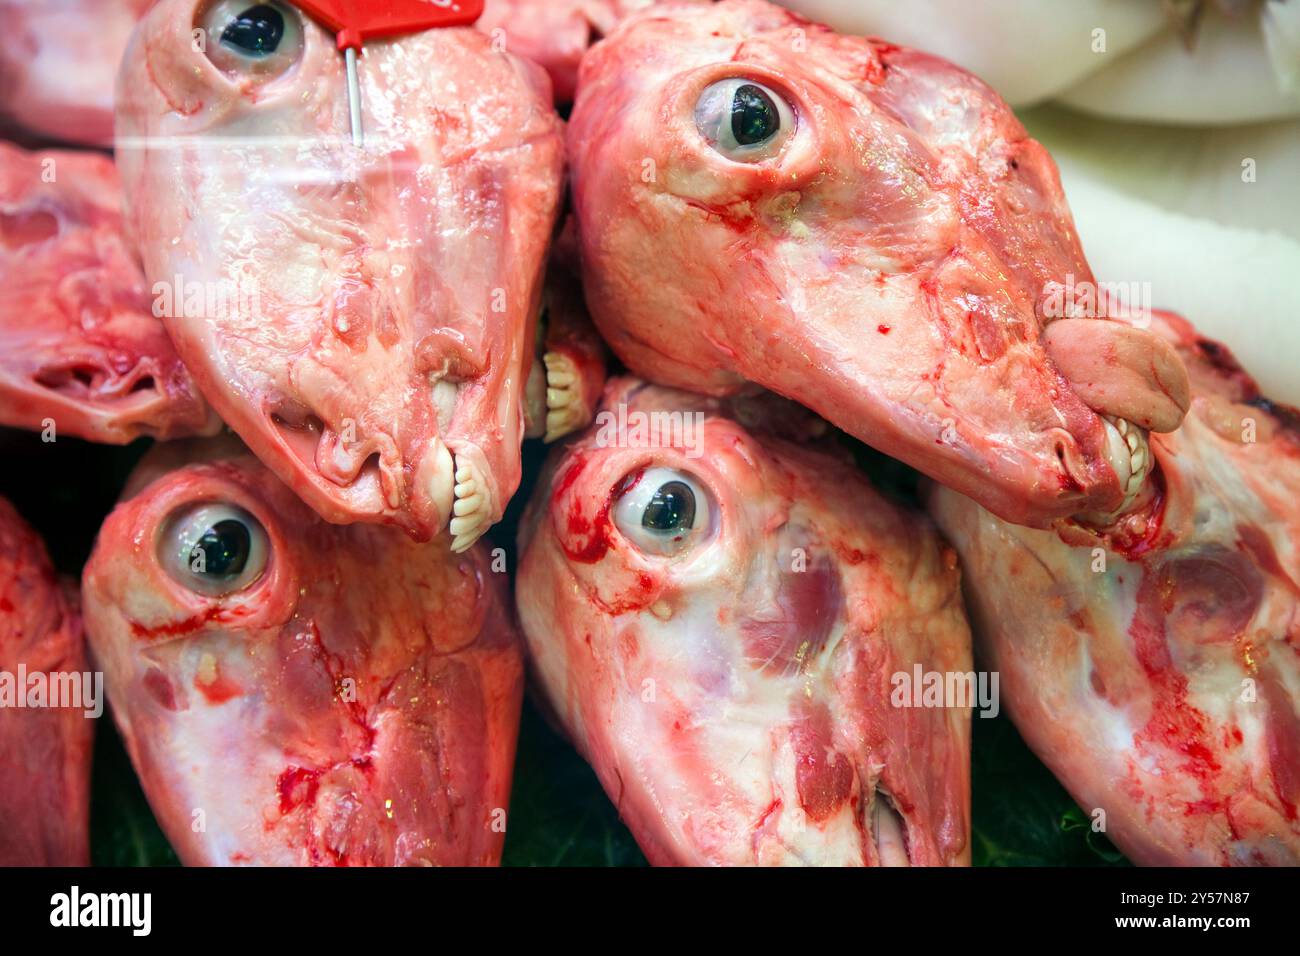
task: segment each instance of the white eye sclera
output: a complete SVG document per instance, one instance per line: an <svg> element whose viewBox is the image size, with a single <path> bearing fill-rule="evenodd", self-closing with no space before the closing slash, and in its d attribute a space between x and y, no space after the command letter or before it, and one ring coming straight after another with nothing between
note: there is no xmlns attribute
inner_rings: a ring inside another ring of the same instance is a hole
<svg viewBox="0 0 1300 956"><path fill-rule="evenodd" d="M674 469L655 467L624 481L625 489L614 506L614 521L621 533L637 548L647 553L665 556L675 555L687 549L698 537L709 529L711 508L709 494L695 478Z"/></svg>
<svg viewBox="0 0 1300 956"><path fill-rule="evenodd" d="M761 162L778 154L795 130L797 123L794 110L784 97L769 87L751 80L737 77L714 82L703 91L694 110L697 129L711 147L728 159L745 163Z"/></svg>
<svg viewBox="0 0 1300 956"><path fill-rule="evenodd" d="M232 505L210 502L181 509L168 519L158 546L158 558L170 576L184 586L197 593L212 597L219 597L243 590L259 579L266 566L269 547L266 533L259 521L246 511Z"/></svg>

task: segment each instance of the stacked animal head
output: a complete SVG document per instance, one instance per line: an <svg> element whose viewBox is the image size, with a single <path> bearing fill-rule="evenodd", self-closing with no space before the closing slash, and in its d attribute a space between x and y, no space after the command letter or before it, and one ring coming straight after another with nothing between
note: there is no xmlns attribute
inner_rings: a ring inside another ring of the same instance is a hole
<svg viewBox="0 0 1300 956"><path fill-rule="evenodd" d="M1106 317L1049 156L987 85L943 60L877 40L839 35L760 0L731 0L711 6L652 8L625 21L586 57L568 136L588 302L610 346L636 372L654 381L724 395L755 384L799 400L844 430L1018 523L1040 526L1078 514L1108 514L1123 508L1140 483L1143 460L1126 437L1130 430L1172 431L1187 408L1187 376L1171 347L1142 328Z"/></svg>
<svg viewBox="0 0 1300 956"><path fill-rule="evenodd" d="M516 600L544 697L589 760L652 862L687 864L820 864L949 865L969 861L969 714L958 707L929 709L892 706L892 680L898 673L970 671L969 635L960 601L955 557L922 518L888 502L840 455L778 436L804 433L812 416L784 403L727 402L616 378L592 429L554 454L524 522Z"/></svg>
<svg viewBox="0 0 1300 956"><path fill-rule="evenodd" d="M500 575L491 573L482 547L457 556L383 527L330 525L316 515L237 442L162 445L143 461L102 530L82 578L87 631L141 786L176 851L185 864L338 865L487 864L500 857L523 685L522 659Z"/></svg>
<svg viewBox="0 0 1300 956"><path fill-rule="evenodd" d="M559 203L563 163L561 128L541 69L491 48L489 38L468 28L434 30L368 45L361 86L366 115L365 147L351 145L343 61L331 34L292 5L163 0L141 22L123 60L118 89L118 158L126 194L128 226L151 282L169 284L173 299L164 320L181 356L221 416L268 466L329 521L389 523L425 540L450 527L457 548L468 547L501 513L519 482L523 387L528 372L543 263Z"/></svg>

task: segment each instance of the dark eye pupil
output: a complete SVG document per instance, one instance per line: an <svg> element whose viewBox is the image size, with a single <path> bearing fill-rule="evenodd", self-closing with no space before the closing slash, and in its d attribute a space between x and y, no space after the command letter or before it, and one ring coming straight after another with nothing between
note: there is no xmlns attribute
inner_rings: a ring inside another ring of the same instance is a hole
<svg viewBox="0 0 1300 956"><path fill-rule="evenodd" d="M737 88L733 96L731 107L731 123L734 139L741 146L760 144L771 138L779 131L780 123L778 111L770 96L760 88L750 83Z"/></svg>
<svg viewBox="0 0 1300 956"><path fill-rule="evenodd" d="M657 490L646 508L642 518L643 526L656 532L671 532L690 529L694 525L696 509L695 495L689 486L680 481L672 481L664 484Z"/></svg>
<svg viewBox="0 0 1300 956"><path fill-rule="evenodd" d="M283 37L285 25L282 14L270 5L260 4L249 8L237 16L225 29L221 39L223 43L236 47L253 56L267 56L275 52Z"/></svg>
<svg viewBox="0 0 1300 956"><path fill-rule="evenodd" d="M208 529L194 546L191 559L201 559L201 573L213 577L233 577L243 572L249 557L251 546L251 535L248 528L239 520L227 519L218 522Z"/></svg>

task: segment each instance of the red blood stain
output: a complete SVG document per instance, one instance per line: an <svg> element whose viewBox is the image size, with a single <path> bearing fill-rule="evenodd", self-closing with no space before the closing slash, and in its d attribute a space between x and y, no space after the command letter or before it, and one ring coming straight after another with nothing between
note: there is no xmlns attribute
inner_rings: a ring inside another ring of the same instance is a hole
<svg viewBox="0 0 1300 956"><path fill-rule="evenodd" d="M219 672L215 680L206 683L196 677L194 683L195 688L202 693L210 704L220 704L241 695L244 691L237 683Z"/></svg>
<svg viewBox="0 0 1300 956"><path fill-rule="evenodd" d="M878 55L873 57L865 63L863 71L864 78L872 84L878 86L884 83L887 75L887 66Z"/></svg>
<svg viewBox="0 0 1300 956"><path fill-rule="evenodd" d="M1152 713L1146 725L1134 735L1137 744L1147 742L1184 755L1182 770L1196 779L1206 800L1221 809L1224 802L1216 791L1215 784L1220 768L1207 735L1208 723L1204 714L1187 701L1187 678L1174 668L1168 648L1165 622L1176 599L1176 582L1167 575L1147 569L1139 588L1136 611L1130 629L1138 659L1150 679L1154 689Z"/></svg>
<svg viewBox="0 0 1300 956"><path fill-rule="evenodd" d="M148 640L160 637L173 637L194 633L211 623L228 624L237 623L253 614L253 609L247 606L224 607L220 605L213 605L199 614L190 617L153 626L146 626L131 620L130 625L133 636L139 639Z"/></svg>
<svg viewBox="0 0 1300 956"><path fill-rule="evenodd" d="M773 800L765 809L761 815L754 829L760 831L765 828L770 817L782 807L782 802L779 798Z"/></svg>
<svg viewBox="0 0 1300 956"><path fill-rule="evenodd" d="M573 501L567 519L567 535L561 535L562 545L566 554L571 560L583 563L592 564L602 559L612 545L613 535L610 512L613 502L633 488L639 481L645 470L639 470L626 478L604 501L594 520L589 519L582 511L583 502L580 497ZM553 501L559 501L576 482L580 474L585 468L586 460L580 460L574 464L562 478L553 496Z"/></svg>
<svg viewBox="0 0 1300 956"><path fill-rule="evenodd" d="M15 607L11 601L6 597L0 597L0 612L9 613L14 613Z"/></svg>
<svg viewBox="0 0 1300 956"><path fill-rule="evenodd" d="M282 772L277 781L277 791L279 795L279 807L281 815L287 815L300 806L314 804L319 787L320 771L294 766Z"/></svg>
<svg viewBox="0 0 1300 956"><path fill-rule="evenodd" d="M1147 508L1146 523L1138 533L1123 533L1115 535L1110 542L1111 550L1133 561L1163 546L1165 542L1161 541L1161 532L1164 526L1166 497L1164 472L1157 469L1148 480L1151 484L1153 496Z"/></svg>
<svg viewBox="0 0 1300 956"><path fill-rule="evenodd" d="M891 330L891 326L882 323L878 325L877 329L880 334L885 335L889 334Z"/></svg>

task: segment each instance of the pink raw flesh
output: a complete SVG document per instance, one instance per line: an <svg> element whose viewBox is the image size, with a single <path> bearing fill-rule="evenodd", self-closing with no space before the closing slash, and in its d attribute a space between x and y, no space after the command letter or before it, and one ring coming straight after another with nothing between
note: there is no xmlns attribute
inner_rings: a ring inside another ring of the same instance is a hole
<svg viewBox="0 0 1300 956"><path fill-rule="evenodd" d="M1153 328L1177 351L1190 374L1191 410L1177 431L1150 438L1163 490L1116 530L1099 533L1068 527L1057 533L1013 527L948 489L934 489L931 512L961 553L974 628L992 667L999 669L1006 706L1024 737L1090 815L1104 809L1108 836L1136 863L1158 865L1300 865L1300 548L1300 413L1268 402L1223 345L1200 337L1185 320L1157 312Z"/></svg>
<svg viewBox="0 0 1300 956"><path fill-rule="evenodd" d="M368 525L334 526L321 520L245 450L230 443L161 445L140 464L124 498L105 523L82 579L87 628L129 754L150 804L183 863L190 865L489 865L500 861L523 687L522 656L502 577L491 572L483 549L452 556L445 547L417 544L396 530ZM242 589L222 597L208 597L178 581L176 559L160 542L169 517L202 502L232 505L254 516L269 540L265 569Z"/></svg>
<svg viewBox="0 0 1300 956"><path fill-rule="evenodd" d="M217 42L198 53L190 36L207 8L196 0L162 0L141 23L122 64L118 157L125 187L128 222L150 281L240 290L218 309L174 309L164 319L179 352L220 414L266 464L327 520L391 523L426 541L452 521L454 486L466 484L472 540L501 515L519 481L524 385L530 364L543 265L562 186L562 134L545 77L536 66L492 50L489 39L469 28L448 28L367 44L361 72L366 144L360 151L351 144L343 60L325 29L298 16L278 60L261 73Z"/></svg>
<svg viewBox="0 0 1300 956"><path fill-rule="evenodd" d="M85 715L86 707L18 707L13 700L0 707L0 866L84 866L89 864L89 803L94 722ZM0 498L0 670L16 682L21 665L29 676L39 673L58 676L87 673L89 668L75 593L55 578L43 545L8 503ZM14 688L25 695L26 686Z"/></svg>
<svg viewBox="0 0 1300 956"><path fill-rule="evenodd" d="M652 5L655 0L487 0L484 12L475 26L508 51L536 62L546 70L551 78L556 104L572 103L576 89L580 64L587 49L609 32L624 17Z"/></svg>
<svg viewBox="0 0 1300 956"><path fill-rule="evenodd" d="M153 312L153 297L122 234L119 181L111 160L99 154L58 151L28 152L0 142L0 330L0 424L42 431L52 420L55 436L65 434L105 443L123 444L143 435L166 438L215 433L221 426L177 355L159 318Z"/></svg>
<svg viewBox="0 0 1300 956"><path fill-rule="evenodd" d="M113 91L116 72L134 26L154 0L0 0L0 120L16 123L27 133L71 144L104 147L112 145L114 129Z"/></svg>
<svg viewBox="0 0 1300 956"><path fill-rule="evenodd" d="M969 863L969 709L893 706L892 679L898 673L971 671L969 633L962 610L955 557L921 516L904 511L878 495L849 462L834 454L773 436L806 432L812 416L786 402L708 399L623 378L608 384L603 409L618 416L705 414L693 437L650 444L598 416L594 427L553 454L523 521L516 599L535 671L546 701L592 766L650 861L657 864L959 865ZM686 476L708 503L699 531L682 534L682 550L669 557L643 547L620 521L619 503L665 472Z"/></svg>
<svg viewBox="0 0 1300 956"><path fill-rule="evenodd" d="M1130 329L1105 380L1091 380L1095 368L1056 363L1041 338L1052 319L1075 315L1092 281L1051 158L988 86L944 60L875 39L840 36L761 0L729 0L709 6L659 6L626 19L584 59L568 136L588 304L613 350L638 374L666 385L726 395L752 382L804 403L844 430L973 498L1008 520L1040 527L1081 512L1112 512L1124 498L1100 412L1171 428L1179 414L1177 365L1149 331ZM737 79L761 84L790 107L772 155L749 162L719 150L697 129L696 108L714 84Z"/></svg>

